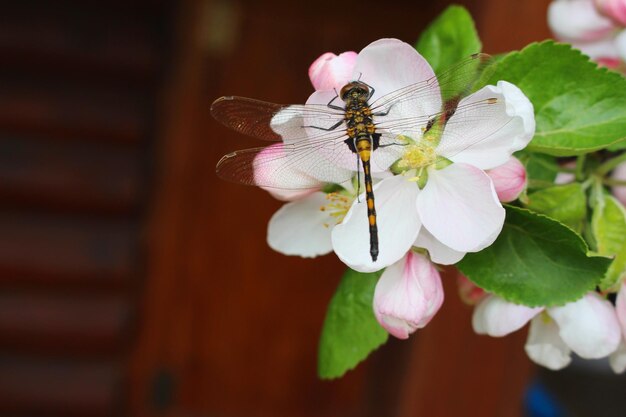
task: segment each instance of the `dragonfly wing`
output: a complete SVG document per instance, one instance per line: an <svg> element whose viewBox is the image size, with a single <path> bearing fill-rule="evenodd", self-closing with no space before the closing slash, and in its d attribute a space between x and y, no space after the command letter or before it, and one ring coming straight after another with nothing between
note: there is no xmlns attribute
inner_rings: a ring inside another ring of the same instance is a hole
<svg viewBox="0 0 626 417"><path fill-rule="evenodd" d="M354 174L353 170L341 168L336 160L325 157L326 153L321 153L319 147L283 144L276 144L268 147L250 149L234 152L223 157L218 163L216 171L221 178L231 181L249 185L288 190L295 190L317 188L326 183L341 183L351 179Z"/></svg>
<svg viewBox="0 0 626 417"><path fill-rule="evenodd" d="M525 98L518 100L515 106L505 100L504 94L500 91L499 87L487 86L472 95L461 100L456 110L445 126L436 153L456 162L467 162L483 169L490 169L505 163L513 152L524 148L530 140L534 132L534 124L531 125L525 115L533 112L532 106ZM522 95L518 89L516 93Z"/></svg>
<svg viewBox="0 0 626 417"><path fill-rule="evenodd" d="M342 111L334 110L325 105L286 105L271 103L243 97L228 96L217 99L211 106L211 113L214 118L226 126L240 133L263 140L277 142L282 140L294 142L308 138L305 127L309 125L327 128L335 125L342 120L344 115Z"/></svg>

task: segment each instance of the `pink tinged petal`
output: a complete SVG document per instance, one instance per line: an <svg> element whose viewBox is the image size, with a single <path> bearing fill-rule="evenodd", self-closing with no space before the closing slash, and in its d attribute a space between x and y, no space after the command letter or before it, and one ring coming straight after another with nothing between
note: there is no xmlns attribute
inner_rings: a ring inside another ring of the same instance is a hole
<svg viewBox="0 0 626 417"><path fill-rule="evenodd" d="M374 102L380 97L404 87L428 80L434 79L430 87L435 93L439 90L432 67L412 46L397 39L380 39L367 46L359 53L353 75L353 79L359 79L375 88L375 93L370 102ZM439 111L441 107L441 98L433 93L430 101L421 103L416 100L411 101L406 106L402 105L409 112L408 116L424 115L433 114ZM377 123L384 119L377 119Z"/></svg>
<svg viewBox="0 0 626 417"><path fill-rule="evenodd" d="M593 42L576 42L571 44L574 48L578 49L593 60L603 60L603 61L615 59L619 59L619 54L614 36L610 36Z"/></svg>
<svg viewBox="0 0 626 417"><path fill-rule="evenodd" d="M592 0L558 0L551 3L548 10L548 23L555 36L561 40L569 42L582 41L593 41L609 35L614 26L610 19L600 15L594 6Z"/></svg>
<svg viewBox="0 0 626 417"><path fill-rule="evenodd" d="M337 56L333 53L329 52L322 55L316 60L312 64L309 69L309 77L313 86L317 90L331 90L335 89L339 90L350 81L356 61L357 53L352 51L348 51Z"/></svg>
<svg viewBox="0 0 626 417"><path fill-rule="evenodd" d="M445 245L439 241L429 232L425 228L421 228L417 238L414 244L415 247L427 249L431 260L435 263L443 265L451 265L457 263L465 256L465 252L456 251Z"/></svg>
<svg viewBox="0 0 626 417"><path fill-rule="evenodd" d="M525 347L526 353L533 362L552 370L557 370L565 368L571 361L571 351L559 335L559 330L556 323L543 315L539 315L532 319L530 325L529 333Z"/></svg>
<svg viewBox="0 0 626 417"><path fill-rule="evenodd" d="M616 298L615 309L617 317L621 327L623 337L626 341L626 283L622 283L622 284Z"/></svg>
<svg viewBox="0 0 626 417"><path fill-rule="evenodd" d="M362 194L359 201L355 200L342 223L336 226L332 232L332 242L334 251L342 261L353 269L362 272L373 272L389 266L402 258L411 247L417 236L421 225L417 212L414 208L419 190L415 183L407 181L403 176L395 176L384 180L373 186L377 214L379 253L377 261L373 263L370 253L370 236L366 201Z"/></svg>
<svg viewBox="0 0 626 417"><path fill-rule="evenodd" d="M617 52L619 56L622 61L626 61L626 30L622 30L615 38L615 45Z"/></svg>
<svg viewBox="0 0 626 417"><path fill-rule="evenodd" d="M622 181L626 181L626 163L622 163L616 167L613 171L611 175L614 180ZM626 206L626 186L615 186L611 188L613 194L622 204Z"/></svg>
<svg viewBox="0 0 626 417"><path fill-rule="evenodd" d="M502 229L505 216L505 212L497 197L491 178L481 170L470 165L455 163L441 170L429 169L429 176L427 184L419 195L417 201L417 207L423 226L438 240L445 245L459 252L474 252L479 251L492 244Z"/></svg>
<svg viewBox="0 0 626 417"><path fill-rule="evenodd" d="M474 330L477 334L486 334L493 337L501 337L509 334L521 328L530 320L542 311L543 307L537 307L533 308L521 305L511 303L495 295L490 295L482 300L475 308L472 319L472 323Z"/></svg>
<svg viewBox="0 0 626 417"><path fill-rule="evenodd" d="M596 293L589 293L580 299L560 307L553 307L548 309L549 314L559 326L559 335L570 348L581 357L587 359L595 359L605 357L616 350L621 339L621 331L615 310L611 303Z"/></svg>
<svg viewBox="0 0 626 417"><path fill-rule="evenodd" d="M522 163L515 157L511 157L506 163L488 171L487 173L492 180L498 197L501 202L510 202L516 200L526 186L526 170Z"/></svg>
<svg viewBox="0 0 626 417"><path fill-rule="evenodd" d="M332 252L331 238L330 240L333 221L326 211L319 210L328 203L325 192L316 192L298 201L286 204L273 215L269 223L267 239L270 247L275 250L286 255L297 255L303 257L314 257Z"/></svg>
<svg viewBox="0 0 626 417"><path fill-rule="evenodd" d="M618 349L609 356L609 363L613 371L618 374L623 373L626 369L626 345L623 340L619 345Z"/></svg>
<svg viewBox="0 0 626 417"><path fill-rule="evenodd" d="M375 316L381 325L391 334L400 339L405 339L416 330L427 325L442 305L444 296L440 275L434 266L425 256L409 251L406 256L386 269L377 284L375 291L373 304Z"/></svg>
<svg viewBox="0 0 626 417"><path fill-rule="evenodd" d="M481 288L476 285L472 282L465 276L459 272L457 276L457 283L459 295L461 299L465 304L470 305L475 305L489 295Z"/></svg>
<svg viewBox="0 0 626 417"><path fill-rule="evenodd" d="M600 13L618 23L622 26L626 26L626 1L622 0L594 0L594 3L597 9Z"/></svg>
<svg viewBox="0 0 626 417"><path fill-rule="evenodd" d="M514 152L525 148L535 134L535 122L533 105L518 87L505 81L498 81L497 86L489 85L460 101L457 110L450 119L443 133L441 141L437 149L437 153L455 162L465 162L482 169L491 169L506 163Z"/></svg>

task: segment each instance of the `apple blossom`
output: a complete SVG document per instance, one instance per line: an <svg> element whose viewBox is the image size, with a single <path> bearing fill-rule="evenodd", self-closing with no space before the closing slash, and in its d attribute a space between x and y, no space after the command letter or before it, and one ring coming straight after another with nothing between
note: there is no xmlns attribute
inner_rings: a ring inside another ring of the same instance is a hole
<svg viewBox="0 0 626 417"><path fill-rule="evenodd" d="M375 315L381 326L394 336L401 339L407 339L411 333L427 325L437 312L443 303L444 297L443 289L439 273L432 263L424 255L409 251L404 257L386 269L380 278L375 289L373 305Z"/></svg>
<svg viewBox="0 0 626 417"><path fill-rule="evenodd" d="M464 275L458 271L457 278L457 284L459 295L461 299L465 304L470 305L475 305L484 298L487 294L484 290L476 285L471 281Z"/></svg>
<svg viewBox="0 0 626 417"><path fill-rule="evenodd" d="M548 11L548 22L551 29L558 39L572 44L593 59L604 65L614 68L620 66L620 60L625 60L626 56L620 54L616 36L620 32L616 22L601 14L596 7L600 2L589 0L555 0L550 5Z"/></svg>
<svg viewBox="0 0 626 417"><path fill-rule="evenodd" d="M357 52L348 51L338 55L328 52L322 55L316 60L312 64L309 69L309 77L312 84L316 90L330 90L335 89L339 90L350 81L357 56Z"/></svg>
<svg viewBox="0 0 626 417"><path fill-rule="evenodd" d="M500 201L503 202L510 202L516 200L526 186L526 172L525 168L517 158L512 157L505 163L486 172L493 182L495 190Z"/></svg>
<svg viewBox="0 0 626 417"><path fill-rule="evenodd" d="M594 292L590 292L578 300L558 307L529 307L510 303L494 295L487 296L474 310L473 323L474 330L479 334L486 334L496 337L504 336L522 327L530 320L530 329L525 349L530 359L539 364L553 370L562 369L570 363L572 351L585 359L596 359L608 356L618 349L622 335L615 309L610 302Z"/></svg>
<svg viewBox="0 0 626 417"><path fill-rule="evenodd" d="M610 18L622 26L626 26L626 0L594 0L594 3L598 11L605 16Z"/></svg>

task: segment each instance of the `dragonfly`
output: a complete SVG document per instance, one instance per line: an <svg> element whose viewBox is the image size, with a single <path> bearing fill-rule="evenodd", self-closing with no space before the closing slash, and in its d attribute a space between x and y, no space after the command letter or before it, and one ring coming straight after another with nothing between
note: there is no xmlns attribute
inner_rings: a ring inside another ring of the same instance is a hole
<svg viewBox="0 0 626 417"><path fill-rule="evenodd" d="M493 106L501 99L496 95L473 100L469 96L474 86L492 60L487 54L474 54L435 76L376 97L376 87L358 79L348 83L325 104L283 105L243 97L227 96L215 100L211 107L211 115L224 125L242 134L280 145L245 149L230 153L221 158L216 167L217 176L228 181L267 188L294 190L318 187L321 182L340 184L357 178L357 185L363 179L369 227L371 260L375 262L379 254L375 201L372 174L372 165L382 172L402 155L408 137L419 143L420 138L447 135L453 137L454 149L462 151L488 138L502 128L510 119L499 116L502 111ZM425 105L429 103L439 103L436 107ZM480 123L482 130L472 129Z"/></svg>

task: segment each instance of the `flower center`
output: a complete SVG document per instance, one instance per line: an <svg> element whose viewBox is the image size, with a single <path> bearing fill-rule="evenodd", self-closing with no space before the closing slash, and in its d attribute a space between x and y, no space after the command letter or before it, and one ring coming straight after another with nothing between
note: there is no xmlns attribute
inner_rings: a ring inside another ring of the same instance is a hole
<svg viewBox="0 0 626 417"><path fill-rule="evenodd" d="M324 227L327 228L341 223L351 206L353 198L350 197L338 192L331 192L326 195L327 204L320 207L320 211L327 213L329 217L329 223L324 223Z"/></svg>
<svg viewBox="0 0 626 417"><path fill-rule="evenodd" d="M405 171L427 167L435 163L437 156L434 147L429 144L419 142L421 143L414 143L406 145L404 154L398 162L397 167L400 171Z"/></svg>

